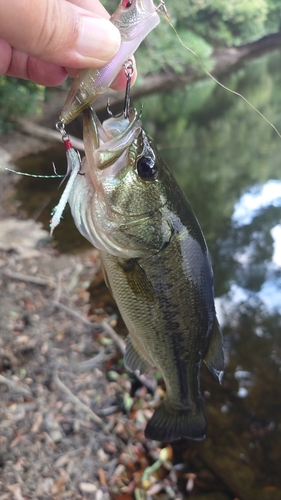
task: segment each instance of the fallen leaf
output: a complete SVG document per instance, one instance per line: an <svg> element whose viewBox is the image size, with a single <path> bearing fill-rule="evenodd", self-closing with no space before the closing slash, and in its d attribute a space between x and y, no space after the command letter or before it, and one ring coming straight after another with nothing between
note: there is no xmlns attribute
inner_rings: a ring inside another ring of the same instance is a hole
<svg viewBox="0 0 281 500"><path fill-rule="evenodd" d="M79 488L81 492L86 493L95 493L97 490L97 486L95 484L82 482L79 484Z"/></svg>
<svg viewBox="0 0 281 500"><path fill-rule="evenodd" d="M146 492L147 495L155 495L159 493L163 489L163 485L159 483L156 483L150 487Z"/></svg>
<svg viewBox="0 0 281 500"><path fill-rule="evenodd" d="M52 495L56 495L64 493L65 491L66 476L64 475L60 477L52 487L51 490Z"/></svg>
<svg viewBox="0 0 281 500"><path fill-rule="evenodd" d="M14 500L24 500L23 495L22 497L21 491L20 484L17 483L9 486L6 488L12 493L13 497Z"/></svg>
<svg viewBox="0 0 281 500"><path fill-rule="evenodd" d="M43 420L43 416L40 412L40 414L38 414L35 420L31 429L31 432L36 433L37 433L40 427Z"/></svg>
<svg viewBox="0 0 281 500"><path fill-rule="evenodd" d="M98 471L98 475L99 481L101 486L106 486L106 477L107 475L105 471L101 468L99 468Z"/></svg>
<svg viewBox="0 0 281 500"><path fill-rule="evenodd" d="M133 500L133 497L130 495L125 493L125 494L118 495L113 497L113 500Z"/></svg>

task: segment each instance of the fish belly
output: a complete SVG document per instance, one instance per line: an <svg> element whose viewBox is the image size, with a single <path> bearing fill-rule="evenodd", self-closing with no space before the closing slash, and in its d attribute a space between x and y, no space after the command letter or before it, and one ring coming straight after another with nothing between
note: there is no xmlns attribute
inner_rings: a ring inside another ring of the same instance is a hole
<svg viewBox="0 0 281 500"><path fill-rule="evenodd" d="M184 436L194 439L205 438L206 424L203 401L200 392L199 374L201 361L207 350L215 315L212 292L212 273L206 257L202 252L197 258L197 271L182 253L182 246L176 240L163 251L146 259L123 261L112 255L101 253L106 279L129 331L129 335L125 357L125 365L132 371L139 369L142 373L155 365L160 370L166 384L166 397L161 405L156 410L146 429L146 437L162 441L172 441ZM204 271L204 283L200 283L200 277Z"/></svg>

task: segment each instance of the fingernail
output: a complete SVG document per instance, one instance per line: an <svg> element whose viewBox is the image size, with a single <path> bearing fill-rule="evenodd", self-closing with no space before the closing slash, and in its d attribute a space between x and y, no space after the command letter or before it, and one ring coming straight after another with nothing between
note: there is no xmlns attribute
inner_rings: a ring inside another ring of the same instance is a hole
<svg viewBox="0 0 281 500"><path fill-rule="evenodd" d="M99 19L83 16L82 21L82 25L76 48L77 52L84 57L108 61L114 57L119 48L121 39L119 30L109 21L104 19Z"/></svg>

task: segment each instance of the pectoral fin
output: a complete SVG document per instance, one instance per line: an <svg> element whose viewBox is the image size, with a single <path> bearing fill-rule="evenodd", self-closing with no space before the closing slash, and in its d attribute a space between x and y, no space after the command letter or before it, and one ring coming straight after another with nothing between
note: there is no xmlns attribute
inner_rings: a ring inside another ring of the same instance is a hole
<svg viewBox="0 0 281 500"><path fill-rule="evenodd" d="M213 328L208 349L206 354L203 360L210 371L215 377L221 383L225 365L224 359L223 344L222 333L216 317L214 323Z"/></svg>
<svg viewBox="0 0 281 500"><path fill-rule="evenodd" d="M137 370L139 370L141 374L150 370L153 366L148 360L143 357L139 353L133 345L130 337L128 337L127 340L126 349L125 353L124 358L125 367L131 371L133 372Z"/></svg>
<svg viewBox="0 0 281 500"><path fill-rule="evenodd" d="M138 263L137 259L127 259L129 260L122 259L118 259L118 263L124 272L124 276L133 294L138 298L146 302L155 302L155 296L153 287L141 265Z"/></svg>

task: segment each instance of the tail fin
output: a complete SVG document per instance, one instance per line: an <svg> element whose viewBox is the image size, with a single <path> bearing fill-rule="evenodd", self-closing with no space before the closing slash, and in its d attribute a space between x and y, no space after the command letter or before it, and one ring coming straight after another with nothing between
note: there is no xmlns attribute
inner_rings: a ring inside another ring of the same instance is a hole
<svg viewBox="0 0 281 500"><path fill-rule="evenodd" d="M201 440L205 438L206 432L206 420L204 408L204 403L202 399L199 399L197 406L193 409L180 410L176 411L165 399L155 411L154 414L147 424L145 431L145 437L149 439L165 442L170 442L184 437L195 440Z"/></svg>

